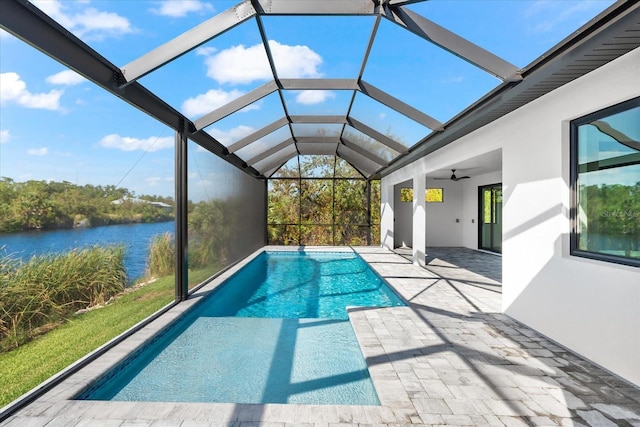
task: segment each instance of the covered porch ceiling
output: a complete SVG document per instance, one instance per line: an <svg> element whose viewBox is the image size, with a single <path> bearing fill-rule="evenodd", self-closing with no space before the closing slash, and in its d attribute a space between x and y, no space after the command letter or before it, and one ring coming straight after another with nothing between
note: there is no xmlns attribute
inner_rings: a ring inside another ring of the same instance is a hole
<svg viewBox="0 0 640 427"><path fill-rule="evenodd" d="M210 151L259 178L269 178L292 158L309 155L326 155L342 157L366 179L382 177L635 48L640 45L640 2L620 0L529 64L521 68L424 16L420 0L248 0L239 2L118 67L27 0L0 1L0 23L3 28L112 93L188 137ZM209 62L208 73L219 82L244 81L243 89L225 92L234 94L204 110L177 103L176 91L185 93L191 82L175 78L189 56L205 56ZM471 89L464 104L452 104L444 111L438 107L450 95L441 80L461 72L472 73L481 84ZM424 52L413 52L415 70L409 75L395 73L398 55L390 55L384 70L379 67L387 52L397 49L400 55L406 55L402 48L405 37L419 39ZM234 49L258 58L250 68L228 66ZM344 48L322 34L352 34L355 25L360 37ZM332 68L299 70L303 64L326 60L333 55ZM246 40L246 45L228 46L226 39L232 32ZM307 47L313 39L317 52ZM377 56L376 66L371 64L371 57ZM322 45L335 44L322 52ZM439 74L431 71L441 66Z"/></svg>

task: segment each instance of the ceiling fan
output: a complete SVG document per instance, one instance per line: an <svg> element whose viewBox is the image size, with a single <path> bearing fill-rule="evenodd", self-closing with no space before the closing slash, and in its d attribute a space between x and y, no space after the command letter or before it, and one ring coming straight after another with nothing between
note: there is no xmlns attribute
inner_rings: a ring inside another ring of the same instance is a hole
<svg viewBox="0 0 640 427"><path fill-rule="evenodd" d="M457 181L470 178L470 176L466 176L458 177L455 175L455 169L452 169L452 176L451 174L450 178L435 178L433 179L440 180L448 180Z"/></svg>

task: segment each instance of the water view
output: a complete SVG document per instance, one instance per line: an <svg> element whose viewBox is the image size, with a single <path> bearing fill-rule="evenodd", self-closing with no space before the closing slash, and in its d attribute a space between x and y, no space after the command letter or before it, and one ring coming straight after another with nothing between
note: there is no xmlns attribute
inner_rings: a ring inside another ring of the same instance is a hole
<svg viewBox="0 0 640 427"><path fill-rule="evenodd" d="M158 223L115 225L86 228L82 228L0 234L0 255L7 255L25 261L35 255L49 254L69 251L75 248L84 248L93 246L118 245L123 245L126 249L125 263L128 280L132 281L144 275L150 242L154 236L168 232L174 233L174 221Z"/></svg>

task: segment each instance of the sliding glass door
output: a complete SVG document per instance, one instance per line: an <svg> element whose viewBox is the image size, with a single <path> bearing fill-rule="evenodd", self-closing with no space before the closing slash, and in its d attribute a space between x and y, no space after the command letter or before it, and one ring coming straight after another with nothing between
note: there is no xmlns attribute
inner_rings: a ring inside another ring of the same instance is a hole
<svg viewBox="0 0 640 427"><path fill-rule="evenodd" d="M502 252L502 187L500 183L491 185L479 187L479 249L487 250L500 253Z"/></svg>

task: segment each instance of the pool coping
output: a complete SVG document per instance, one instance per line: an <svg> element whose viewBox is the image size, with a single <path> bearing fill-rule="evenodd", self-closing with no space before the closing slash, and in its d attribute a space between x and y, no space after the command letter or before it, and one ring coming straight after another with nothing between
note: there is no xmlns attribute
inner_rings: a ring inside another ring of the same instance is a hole
<svg viewBox="0 0 640 427"><path fill-rule="evenodd" d="M394 307L376 308L348 307L349 319L364 357L381 404L377 406L359 405L275 404L164 402L126 402L77 400L73 398L93 384L159 333L172 322L189 310L205 296L222 284L261 253L271 251L353 252L359 253L355 247L316 247L312 246L294 247L266 246L257 250L196 290L187 300L173 306L161 315L65 379L38 398L25 409L30 415L100 419L186 419L228 422L323 422L386 423L411 422L406 411L413 412L413 406L407 394L396 392L405 389L397 376L389 374L388 370L370 366L369 362L379 356L383 349L370 343L367 338L367 327L363 312L372 310L383 311L409 310L409 307ZM404 299L403 293L394 287L395 292ZM367 263L379 274L371 264Z"/></svg>

